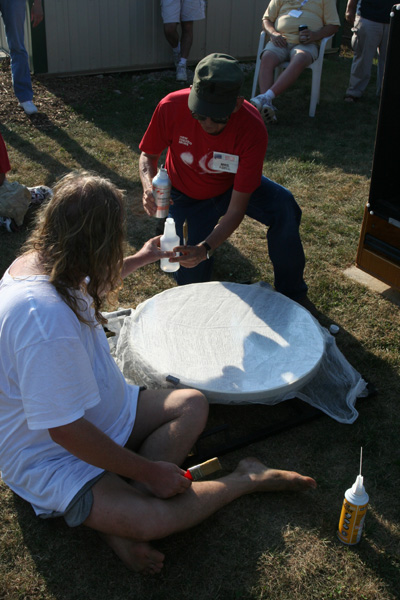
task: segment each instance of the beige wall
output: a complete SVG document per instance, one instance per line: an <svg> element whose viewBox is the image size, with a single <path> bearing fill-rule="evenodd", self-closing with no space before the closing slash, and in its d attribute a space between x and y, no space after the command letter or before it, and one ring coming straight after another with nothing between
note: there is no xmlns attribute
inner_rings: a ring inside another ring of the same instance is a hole
<svg viewBox="0 0 400 600"><path fill-rule="evenodd" d="M45 0L48 72L58 74L150 69L171 66L171 51L164 37L159 0ZM255 59L262 16L269 0L208 0L206 20L195 23L194 40L190 58L194 62L212 52L226 52L240 59Z"/></svg>

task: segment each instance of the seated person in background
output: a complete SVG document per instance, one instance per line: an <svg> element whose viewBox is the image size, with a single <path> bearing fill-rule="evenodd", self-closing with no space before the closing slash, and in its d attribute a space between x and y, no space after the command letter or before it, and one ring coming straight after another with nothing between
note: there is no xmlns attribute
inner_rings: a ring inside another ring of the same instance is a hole
<svg viewBox="0 0 400 600"><path fill-rule="evenodd" d="M206 424L209 406L202 393L193 389L140 390L137 386L128 384L111 356L103 325L107 322L100 310L103 296L111 299L120 287L122 279L137 269L173 254L159 250L159 238L150 239L134 256L123 258L124 218L123 194L107 180L84 172L68 175L55 186L53 198L41 208L37 223L21 254L7 270L0 283L0 466L2 479L12 490L31 504L36 514L43 518L63 517L70 527L83 524L98 531L128 567L134 570L157 574L163 566L164 555L152 547L149 542L192 527L235 499L252 492L301 491L317 487L314 480L294 472L269 469L254 458L242 459L235 471L216 480L191 482L180 467Z"/></svg>
<svg viewBox="0 0 400 600"><path fill-rule="evenodd" d="M318 42L325 37L335 34L339 30L340 23L335 0L271 0L263 17L263 28L269 35L269 40L262 54L259 78L260 95L249 100L260 112L266 123L277 122L276 109L272 102L276 96L280 95L294 83L305 68L318 58L319 47ZM286 60L291 62L274 83L274 69ZM299 33L299 26L308 26Z"/></svg>

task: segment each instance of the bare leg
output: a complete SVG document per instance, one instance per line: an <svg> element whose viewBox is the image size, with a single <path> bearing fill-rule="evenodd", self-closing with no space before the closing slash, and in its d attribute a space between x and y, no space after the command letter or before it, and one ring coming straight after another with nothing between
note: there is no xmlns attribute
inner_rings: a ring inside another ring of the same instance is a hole
<svg viewBox="0 0 400 600"><path fill-rule="evenodd" d="M176 390L147 390L140 393L135 423L130 437L126 446L141 455L151 460L164 460L180 465L189 453L205 426L208 414L208 403L204 396L199 391L192 389L178 389Z"/></svg>
<svg viewBox="0 0 400 600"><path fill-rule="evenodd" d="M265 51L262 56L260 68L259 79L259 83L260 93L265 93L269 89L270 89L274 82L274 69L280 64L280 60L276 55L271 52Z"/></svg>
<svg viewBox="0 0 400 600"><path fill-rule="evenodd" d="M294 83L307 66L311 64L312 58L308 52L304 52L298 51L290 61L288 66L281 74L276 81L270 88L276 96L280 95Z"/></svg>
<svg viewBox="0 0 400 600"><path fill-rule="evenodd" d="M178 46L179 40L179 35L177 29L178 23L165 23L164 26L164 34L166 39L171 46L172 48L176 48Z"/></svg>
<svg viewBox="0 0 400 600"><path fill-rule="evenodd" d="M110 545L127 566L134 570L155 573L161 570L164 556L152 548L148 542L189 528L199 523L224 506L243 495L258 492L306 491L317 486L313 479L293 472L270 469L254 458L248 458L241 461L235 471L225 477L214 481L196 482L183 494L164 500L144 495L113 474L107 474L93 486L94 501L92 510L85 524L101 532Z"/></svg>
<svg viewBox="0 0 400 600"><path fill-rule="evenodd" d="M182 32L181 39L181 56L186 59L188 58L193 41L193 21L186 21L181 23Z"/></svg>

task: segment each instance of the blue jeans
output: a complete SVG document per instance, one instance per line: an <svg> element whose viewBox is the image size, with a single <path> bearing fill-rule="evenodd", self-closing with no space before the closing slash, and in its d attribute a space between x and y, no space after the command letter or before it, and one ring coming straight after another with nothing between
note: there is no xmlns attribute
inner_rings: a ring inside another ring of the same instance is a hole
<svg viewBox="0 0 400 600"><path fill-rule="evenodd" d="M24 43L24 29L26 5L26 0L0 0L0 10L4 23L6 35L11 57L11 67L14 92L19 102L31 101L33 98L33 93L29 66L28 55Z"/></svg>
<svg viewBox="0 0 400 600"><path fill-rule="evenodd" d="M308 291L303 278L305 258L299 232L301 217L301 210L289 190L263 176L259 187L252 194L246 211L247 215L268 227L267 237L269 254L274 270L274 284L277 291L296 300ZM177 233L182 240L183 221L187 218L188 226L188 245L195 245L206 239L216 225L221 216L225 214L230 203L232 188L219 196L204 200L195 200L173 188L171 192L173 203L170 207L169 215L175 219ZM182 267L173 274L179 285L206 281L210 281L213 262L213 257L192 268Z"/></svg>

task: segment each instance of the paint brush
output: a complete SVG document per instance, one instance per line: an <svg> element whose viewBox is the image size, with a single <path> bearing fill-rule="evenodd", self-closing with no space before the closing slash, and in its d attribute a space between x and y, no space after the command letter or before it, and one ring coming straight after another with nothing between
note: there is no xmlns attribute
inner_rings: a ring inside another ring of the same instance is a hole
<svg viewBox="0 0 400 600"><path fill-rule="evenodd" d="M187 219L185 219L183 226L183 245L186 246L188 241L188 226Z"/></svg>
<svg viewBox="0 0 400 600"><path fill-rule="evenodd" d="M184 475L187 478L193 481L196 481L218 470L222 469L221 463L218 458L213 458L203 463L193 466L188 469Z"/></svg>

